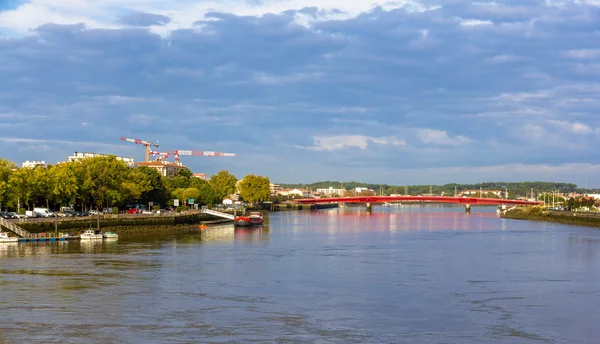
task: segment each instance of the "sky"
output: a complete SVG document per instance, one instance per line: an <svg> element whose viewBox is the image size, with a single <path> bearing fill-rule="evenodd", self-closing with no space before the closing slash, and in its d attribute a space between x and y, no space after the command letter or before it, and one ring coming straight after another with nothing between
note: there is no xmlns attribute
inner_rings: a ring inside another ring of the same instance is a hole
<svg viewBox="0 0 600 344"><path fill-rule="evenodd" d="M75 151L103 153L144 159L144 147L119 140L121 136L159 142L158 151L201 150L236 153L235 157L181 157L181 161L197 173L213 174L224 168L240 178L251 173L268 176L272 182L285 183L331 180L411 185L500 181L553 181L577 183L580 187L600 187L600 0L415 1L391 0L230 0L226 1L184 0L0 0L0 156L19 164L26 160L62 161Z"/></svg>

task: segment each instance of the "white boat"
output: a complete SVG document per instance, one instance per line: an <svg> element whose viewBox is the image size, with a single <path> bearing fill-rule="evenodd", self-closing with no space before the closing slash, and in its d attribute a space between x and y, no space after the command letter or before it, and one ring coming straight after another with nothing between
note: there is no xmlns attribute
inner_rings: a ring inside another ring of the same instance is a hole
<svg viewBox="0 0 600 344"><path fill-rule="evenodd" d="M118 234L117 234L113 232L110 231L108 232L103 233L103 237L109 239L118 238Z"/></svg>
<svg viewBox="0 0 600 344"><path fill-rule="evenodd" d="M80 237L82 240L86 240L103 239L103 235L101 231L97 231L89 229L84 231L84 233L80 235Z"/></svg>
<svg viewBox="0 0 600 344"><path fill-rule="evenodd" d="M7 233L5 232L0 232L0 243L11 243L18 242L19 239L15 237L9 237Z"/></svg>

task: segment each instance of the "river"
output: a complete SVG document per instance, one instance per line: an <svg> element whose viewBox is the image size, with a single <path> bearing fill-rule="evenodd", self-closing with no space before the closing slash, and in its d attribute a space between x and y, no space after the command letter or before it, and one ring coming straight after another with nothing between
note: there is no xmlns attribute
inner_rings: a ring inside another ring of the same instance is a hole
<svg viewBox="0 0 600 344"><path fill-rule="evenodd" d="M225 226L174 233L122 236L117 241L0 244L0 343L251 343L570 343L599 343L600 331L600 230L556 224L500 219L493 208L474 208L470 215L457 206L432 206L375 207L371 215L356 207L312 212L283 212L271 214L264 226L254 229L236 229Z"/></svg>

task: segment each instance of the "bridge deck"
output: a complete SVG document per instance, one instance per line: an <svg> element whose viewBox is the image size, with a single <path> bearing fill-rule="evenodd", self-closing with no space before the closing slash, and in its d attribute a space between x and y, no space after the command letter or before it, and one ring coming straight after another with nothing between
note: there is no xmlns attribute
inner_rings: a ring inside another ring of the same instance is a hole
<svg viewBox="0 0 600 344"><path fill-rule="evenodd" d="M518 200L489 198L465 197L440 196L356 196L352 197L341 197L323 198L301 199L297 199L296 202L303 204L332 203L334 202L341 203L375 203L398 202L404 201L419 202L417 201L426 202L451 203L478 205L476 204L485 205L539 205L541 202Z"/></svg>

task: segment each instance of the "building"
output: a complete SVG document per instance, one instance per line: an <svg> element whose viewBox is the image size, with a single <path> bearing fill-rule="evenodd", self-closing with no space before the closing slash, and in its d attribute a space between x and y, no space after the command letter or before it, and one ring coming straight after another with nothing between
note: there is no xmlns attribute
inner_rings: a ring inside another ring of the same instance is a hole
<svg viewBox="0 0 600 344"><path fill-rule="evenodd" d="M278 195L287 196L297 196L301 197L306 198L310 197L310 191L299 189L282 189L277 192Z"/></svg>
<svg viewBox="0 0 600 344"><path fill-rule="evenodd" d="M273 195L278 194L281 189L281 185L277 184L270 183L270 191L271 195Z"/></svg>
<svg viewBox="0 0 600 344"><path fill-rule="evenodd" d="M204 180L208 179L206 178L206 174L204 173L193 173L193 177L199 178L203 180Z"/></svg>
<svg viewBox="0 0 600 344"><path fill-rule="evenodd" d="M475 196L492 194L498 197L502 197L502 196L504 192L500 190L467 190L465 191L459 192L458 196Z"/></svg>
<svg viewBox="0 0 600 344"><path fill-rule="evenodd" d="M34 168L39 166L44 167L48 166L47 165L45 161L28 161L28 160L22 163L22 168Z"/></svg>
<svg viewBox="0 0 600 344"><path fill-rule="evenodd" d="M177 163L165 161L151 161L149 162L140 162L136 165L141 166L145 166L156 169L162 176L170 178L176 175L181 170L187 170L188 168L181 163Z"/></svg>
<svg viewBox="0 0 600 344"><path fill-rule="evenodd" d="M334 195L343 196L345 195L346 190L344 189L335 189L332 187L330 187L326 189L316 189L316 193L321 194L325 196L330 197Z"/></svg>
<svg viewBox="0 0 600 344"><path fill-rule="evenodd" d="M84 153L80 152L74 152L74 154L73 155L68 157L68 162L79 161L83 159L98 157L106 157L110 156L106 154L102 154L87 152ZM134 159L130 157L125 157L115 156L117 160L122 161L126 163L128 167L135 167L136 164Z"/></svg>

